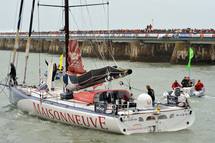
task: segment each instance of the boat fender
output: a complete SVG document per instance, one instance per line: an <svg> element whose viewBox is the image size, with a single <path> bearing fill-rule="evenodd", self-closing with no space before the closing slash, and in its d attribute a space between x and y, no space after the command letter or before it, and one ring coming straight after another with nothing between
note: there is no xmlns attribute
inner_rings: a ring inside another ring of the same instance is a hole
<svg viewBox="0 0 215 143"><path fill-rule="evenodd" d="M132 74L132 70L130 69L128 69L127 74L130 74L128 75Z"/></svg>
<svg viewBox="0 0 215 143"><path fill-rule="evenodd" d="M169 95L168 92L164 92L163 95L165 97L167 97Z"/></svg>
<svg viewBox="0 0 215 143"><path fill-rule="evenodd" d="M183 95L186 99L191 97L190 96L188 93L187 93L186 93Z"/></svg>

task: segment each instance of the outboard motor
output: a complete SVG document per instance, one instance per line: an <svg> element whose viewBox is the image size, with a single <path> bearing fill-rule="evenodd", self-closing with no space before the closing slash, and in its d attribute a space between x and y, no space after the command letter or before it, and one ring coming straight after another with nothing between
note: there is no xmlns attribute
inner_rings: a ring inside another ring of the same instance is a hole
<svg viewBox="0 0 215 143"><path fill-rule="evenodd" d="M181 93L181 91L180 87L176 87L174 90L174 93L176 97L179 97Z"/></svg>
<svg viewBox="0 0 215 143"><path fill-rule="evenodd" d="M187 107L187 105L189 105L187 101L188 96L187 95L187 94L182 93L182 91L180 87L176 87L174 90L174 94L171 96L172 95L167 96L167 104L179 106L183 107Z"/></svg>

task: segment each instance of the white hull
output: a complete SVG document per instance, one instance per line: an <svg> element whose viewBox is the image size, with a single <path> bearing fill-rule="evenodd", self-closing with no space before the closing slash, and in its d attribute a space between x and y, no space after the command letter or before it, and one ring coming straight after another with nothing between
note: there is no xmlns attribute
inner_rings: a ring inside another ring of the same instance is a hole
<svg viewBox="0 0 215 143"><path fill-rule="evenodd" d="M199 97L204 96L205 91L205 87L201 88L203 89L199 91L196 91L194 87L182 87L184 88L180 88L181 92L181 93L183 96L192 97ZM169 96L167 95L175 96L174 89L173 91L165 92L163 94L164 97Z"/></svg>
<svg viewBox="0 0 215 143"><path fill-rule="evenodd" d="M10 102L16 106L23 111L27 112L32 115L38 116L45 119L77 126L95 129L117 133L122 134L145 133L151 132L155 132L176 131L185 129L192 125L195 119L195 115L192 109L183 107L169 106L159 105L160 109L160 113L159 114L156 107L151 107L153 108L139 110L135 108L127 108L123 110L119 111L117 115L115 115L112 113L98 113L94 111L94 105L88 105L80 102L76 102L72 100L62 100L57 96L61 91L56 91L55 94L49 93L53 96L45 96L48 97L41 102L40 97L38 93L35 89L31 90L27 88L22 89L21 86L18 90L16 87L10 87ZM26 91L30 92L30 96L26 94Z"/></svg>
<svg viewBox="0 0 215 143"><path fill-rule="evenodd" d="M203 96L205 91L205 87L202 88L202 90L198 91L195 90L194 87L184 87L183 90L183 92L189 94L191 98L192 97L199 97Z"/></svg>

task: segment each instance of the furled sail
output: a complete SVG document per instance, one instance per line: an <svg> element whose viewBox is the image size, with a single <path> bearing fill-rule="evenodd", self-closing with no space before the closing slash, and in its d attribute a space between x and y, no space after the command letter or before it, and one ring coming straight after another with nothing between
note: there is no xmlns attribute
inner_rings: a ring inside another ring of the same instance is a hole
<svg viewBox="0 0 215 143"><path fill-rule="evenodd" d="M21 23L22 13L24 0L21 0L20 8L18 20L17 30L16 35L14 49L13 62L14 64L17 48L18 50L19 44L19 32Z"/></svg>
<svg viewBox="0 0 215 143"><path fill-rule="evenodd" d="M132 70L130 69L115 68L115 67L108 66L103 68L92 70L86 73L76 77L76 80L74 80L73 79L72 84L65 84L67 85L67 89L72 90L78 90L86 88L103 83L109 81L123 77L132 73Z"/></svg>
<svg viewBox="0 0 215 143"><path fill-rule="evenodd" d="M69 64L68 69L69 71L73 73L82 74L86 72L83 67L81 56L81 52L78 46L78 42L76 38L75 40L73 39L71 40L69 40L69 49L68 56L67 60Z"/></svg>

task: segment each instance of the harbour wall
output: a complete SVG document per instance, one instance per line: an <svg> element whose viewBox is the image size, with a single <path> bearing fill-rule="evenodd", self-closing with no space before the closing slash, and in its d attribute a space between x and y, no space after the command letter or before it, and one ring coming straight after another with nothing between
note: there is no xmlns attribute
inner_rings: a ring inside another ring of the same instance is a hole
<svg viewBox="0 0 215 143"><path fill-rule="evenodd" d="M191 43L188 41L181 41L167 42L169 41L161 42L152 41L134 40L130 40L125 41L115 40L108 41L102 40L98 41L92 40L80 40L79 45L83 57L95 57L108 59L112 59L113 56L115 60L128 60L132 62L164 62L174 64L187 64L189 59L189 47L193 47L192 48L194 52L194 56L192 60L192 64L200 64L215 65L215 43L208 44L210 43ZM44 39L32 39L31 41L30 52L57 54L62 54L64 46L64 42L57 39L48 40ZM0 50L13 50L14 45L15 41L14 39L0 39ZM27 40L25 39L20 39L19 51L25 51Z"/></svg>

